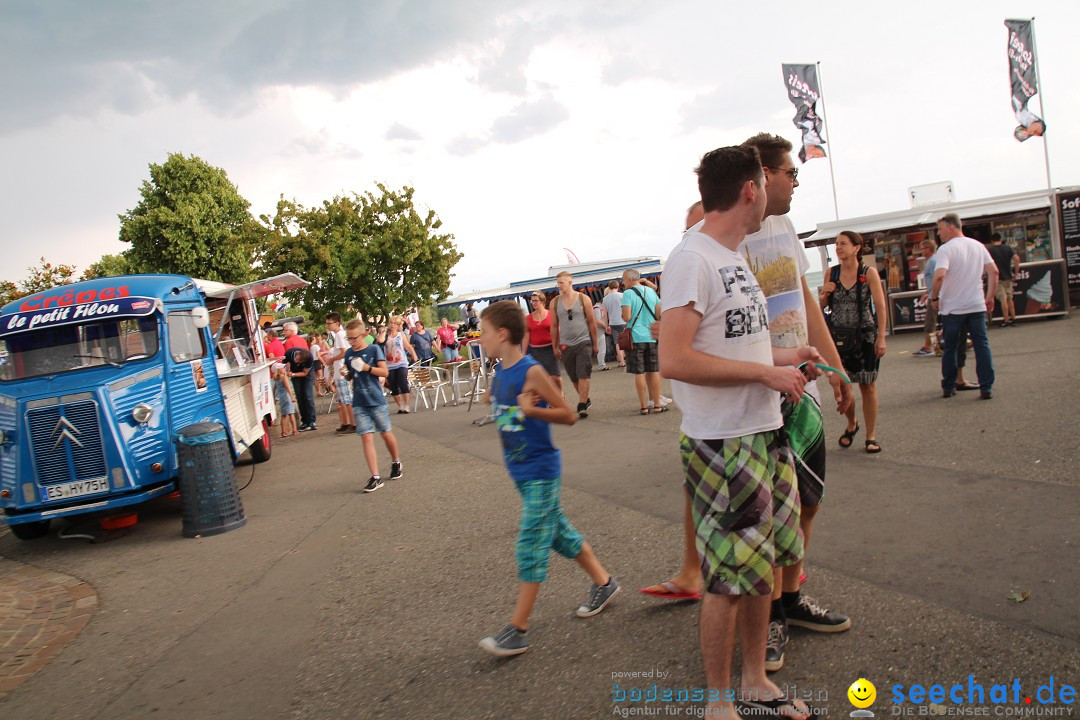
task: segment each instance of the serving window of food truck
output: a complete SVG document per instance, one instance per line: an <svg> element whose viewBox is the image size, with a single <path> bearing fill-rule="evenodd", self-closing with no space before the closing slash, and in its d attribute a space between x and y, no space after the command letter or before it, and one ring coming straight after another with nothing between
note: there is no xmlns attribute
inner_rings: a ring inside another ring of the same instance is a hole
<svg viewBox="0 0 1080 720"><path fill-rule="evenodd" d="M965 202L940 202L891 213L819 224L817 231L804 240L805 246L822 248L835 242L836 235L845 229L859 232L872 248L873 259L887 291L889 322L891 330L923 329L926 311L925 262L921 248L924 238L938 243L936 221L949 212L961 216L965 235L988 245L996 234L1017 253L1022 266L1014 279L1014 296L1019 318L1067 314L1071 294L1080 290L1080 262L1080 247L1071 251L1070 226L1079 224L1065 222L1073 198L1080 198L1080 188L1068 188L1032 192Z"/></svg>

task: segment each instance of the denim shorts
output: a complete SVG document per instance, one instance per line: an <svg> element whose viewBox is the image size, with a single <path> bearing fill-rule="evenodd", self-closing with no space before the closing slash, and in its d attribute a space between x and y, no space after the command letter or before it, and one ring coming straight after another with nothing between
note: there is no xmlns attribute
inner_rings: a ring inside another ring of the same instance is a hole
<svg viewBox="0 0 1080 720"><path fill-rule="evenodd" d="M360 435L371 434L375 432L384 433L391 431L391 423L387 404L376 406L353 406L354 415L356 426L356 433Z"/></svg>

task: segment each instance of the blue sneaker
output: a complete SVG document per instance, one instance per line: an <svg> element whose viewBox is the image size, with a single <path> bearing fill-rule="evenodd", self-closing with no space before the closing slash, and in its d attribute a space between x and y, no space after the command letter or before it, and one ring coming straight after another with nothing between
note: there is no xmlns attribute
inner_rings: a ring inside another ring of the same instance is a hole
<svg viewBox="0 0 1080 720"><path fill-rule="evenodd" d="M920 348L911 354L914 357L933 357L935 354L933 350L925 348Z"/></svg>

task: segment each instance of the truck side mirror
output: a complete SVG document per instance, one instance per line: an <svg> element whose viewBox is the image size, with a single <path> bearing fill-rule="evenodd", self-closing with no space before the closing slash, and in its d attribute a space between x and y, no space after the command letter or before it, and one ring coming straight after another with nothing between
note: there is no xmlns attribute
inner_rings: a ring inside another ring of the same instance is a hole
<svg viewBox="0 0 1080 720"><path fill-rule="evenodd" d="M202 329L208 327L209 323L209 311L204 307L196 307L191 309L190 313L194 326L198 329Z"/></svg>

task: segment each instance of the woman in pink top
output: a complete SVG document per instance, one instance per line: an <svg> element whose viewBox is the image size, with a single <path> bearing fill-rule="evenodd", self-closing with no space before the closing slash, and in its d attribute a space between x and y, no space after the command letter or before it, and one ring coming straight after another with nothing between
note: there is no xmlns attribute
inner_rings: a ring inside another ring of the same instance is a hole
<svg viewBox="0 0 1080 720"><path fill-rule="evenodd" d="M440 320L440 326L436 331L437 336L441 350L442 356L444 362L451 362L458 359L456 332L458 326L450 324L447 318L443 317Z"/></svg>
<svg viewBox="0 0 1080 720"><path fill-rule="evenodd" d="M551 319L544 293L534 292L530 297L531 312L527 317L527 325L525 338L526 352L537 360L552 379L562 393L561 372L561 364L555 356L551 336Z"/></svg>

